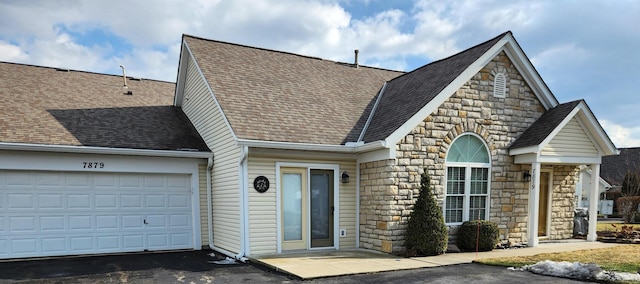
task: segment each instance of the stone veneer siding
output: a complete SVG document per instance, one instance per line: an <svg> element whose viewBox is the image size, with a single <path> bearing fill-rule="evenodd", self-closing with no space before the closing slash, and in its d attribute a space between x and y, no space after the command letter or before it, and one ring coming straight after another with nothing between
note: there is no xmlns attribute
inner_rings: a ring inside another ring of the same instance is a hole
<svg viewBox="0 0 640 284"><path fill-rule="evenodd" d="M574 201L575 190L579 175L579 167L567 165L561 166L554 166L552 174L553 181L551 199L551 227L549 239L567 239L573 237Z"/></svg>
<svg viewBox="0 0 640 284"><path fill-rule="evenodd" d="M526 241L528 197L528 182L522 181L522 171L530 169L530 165L516 165L508 154L508 148L545 110L506 55L501 53L475 75L429 116L417 126L396 145L396 159L371 162L361 164L360 207L360 247L392 253L401 253L404 249L404 234L408 218L419 191L420 175L426 167L432 179L431 186L439 202L443 204L445 188L445 161L448 147L457 136L470 132L479 135L488 145L491 157L490 220L498 223L502 238L518 243ZM566 238L567 223L568 208L563 208L554 213L554 237ZM496 72L502 72L507 78L506 98L493 97L493 79ZM571 201L568 191L571 182L563 182L562 193L554 194L554 205L567 195ZM562 232L555 233L556 228Z"/></svg>

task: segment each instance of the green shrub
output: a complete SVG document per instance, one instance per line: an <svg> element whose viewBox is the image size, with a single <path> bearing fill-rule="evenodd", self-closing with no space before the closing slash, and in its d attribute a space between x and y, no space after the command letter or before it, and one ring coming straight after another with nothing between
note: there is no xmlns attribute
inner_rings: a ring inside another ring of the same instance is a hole
<svg viewBox="0 0 640 284"><path fill-rule="evenodd" d="M476 251L476 243L478 246L478 251L489 251L494 249L499 240L499 230L497 224L484 220L476 220L464 222L458 229L456 237L458 248L464 251ZM479 232L479 238L478 235L478 230Z"/></svg>
<svg viewBox="0 0 640 284"><path fill-rule="evenodd" d="M405 238L405 245L408 256L426 256L442 254L446 251L448 238L448 232L444 220L442 209L438 204L430 188L430 178L425 168L421 178L421 186L419 196L409 217Z"/></svg>

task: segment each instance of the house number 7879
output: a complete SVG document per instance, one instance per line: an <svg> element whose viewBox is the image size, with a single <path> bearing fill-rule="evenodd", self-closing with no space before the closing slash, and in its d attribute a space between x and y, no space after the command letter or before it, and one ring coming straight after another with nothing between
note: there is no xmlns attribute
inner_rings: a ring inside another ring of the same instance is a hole
<svg viewBox="0 0 640 284"><path fill-rule="evenodd" d="M83 168L87 169L91 168L100 169L104 168L105 164L102 162L83 162Z"/></svg>

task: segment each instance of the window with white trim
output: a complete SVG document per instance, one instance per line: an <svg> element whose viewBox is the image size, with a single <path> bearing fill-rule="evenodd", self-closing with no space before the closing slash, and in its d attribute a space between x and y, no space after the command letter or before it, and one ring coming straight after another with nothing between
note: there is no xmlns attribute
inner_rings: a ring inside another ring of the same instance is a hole
<svg viewBox="0 0 640 284"><path fill-rule="evenodd" d="M496 73L494 77L494 82L493 86L494 90L494 97L503 98L507 97L506 96L506 76L502 73Z"/></svg>
<svg viewBox="0 0 640 284"><path fill-rule="evenodd" d="M489 186L490 160L489 153L486 146L482 140L473 134L465 134L456 139L450 147L446 159L447 166L445 204L444 208L445 222L448 224L459 224L465 221L472 220L484 220L488 219L489 207Z"/></svg>

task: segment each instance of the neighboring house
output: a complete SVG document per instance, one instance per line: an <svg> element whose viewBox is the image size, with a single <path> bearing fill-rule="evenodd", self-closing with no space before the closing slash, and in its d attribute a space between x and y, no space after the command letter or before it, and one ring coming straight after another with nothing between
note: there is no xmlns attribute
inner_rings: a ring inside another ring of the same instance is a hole
<svg viewBox="0 0 640 284"><path fill-rule="evenodd" d="M589 199L591 195L592 185L592 171L587 167L580 167L580 173L576 187L575 203L574 206L577 207L590 209L590 201ZM601 199L602 193L608 191L613 187L606 181L601 177L606 169L605 159L603 159L600 178L598 179L599 183L599 191L598 196L600 200ZM602 213L605 212L611 212L612 208L606 208L613 205L609 202L603 203L603 199L598 202L597 211L601 214L612 214L610 213ZM609 157L618 157L616 156L606 156Z"/></svg>
<svg viewBox="0 0 640 284"><path fill-rule="evenodd" d="M620 151L619 155L613 156L603 157L600 176L603 179L612 186L612 189L619 189L622 185L627 173L635 173L640 174L640 147L634 147L632 148L620 148L619 151Z"/></svg>
<svg viewBox="0 0 640 284"><path fill-rule="evenodd" d="M175 83L128 78L127 89L123 88L123 77L9 63L0 64L0 259L172 249L198 249L207 244L207 230L201 230L200 222L207 223L206 188L206 168L211 152L180 109L172 106Z"/></svg>
<svg viewBox="0 0 640 284"><path fill-rule="evenodd" d="M617 154L617 150L583 100L559 104L511 34L507 32L462 52L406 73L337 62L294 54L184 36L178 73L175 105L182 108L214 154L212 177L212 247L240 257L279 253L292 250L368 248L393 253L402 252L406 222L418 191L421 171L426 167L432 178L432 185L443 208L446 223L452 228L469 219L487 219L498 223L502 239L536 246L540 238L563 239L572 237L574 199L579 165L588 165L597 178L602 157ZM595 228L587 238L595 241ZM594 228L596 217L592 215L590 226Z"/></svg>
<svg viewBox="0 0 640 284"><path fill-rule="evenodd" d="M210 40L184 35L176 84L147 80L128 80L128 89L123 89L122 77L6 63L0 63L0 92L3 110L0 120L0 258L210 247L239 258L301 250L368 248L396 254L402 251L406 223L419 190L420 175L426 168L450 229L468 220L483 219L498 223L501 238L535 247L540 239L563 239L572 237L574 199L580 166L587 165L598 177L602 157L618 152L583 100L559 104L509 31L455 55L436 61L410 72L398 72L288 53ZM595 240L595 230L590 230L588 240Z"/></svg>

